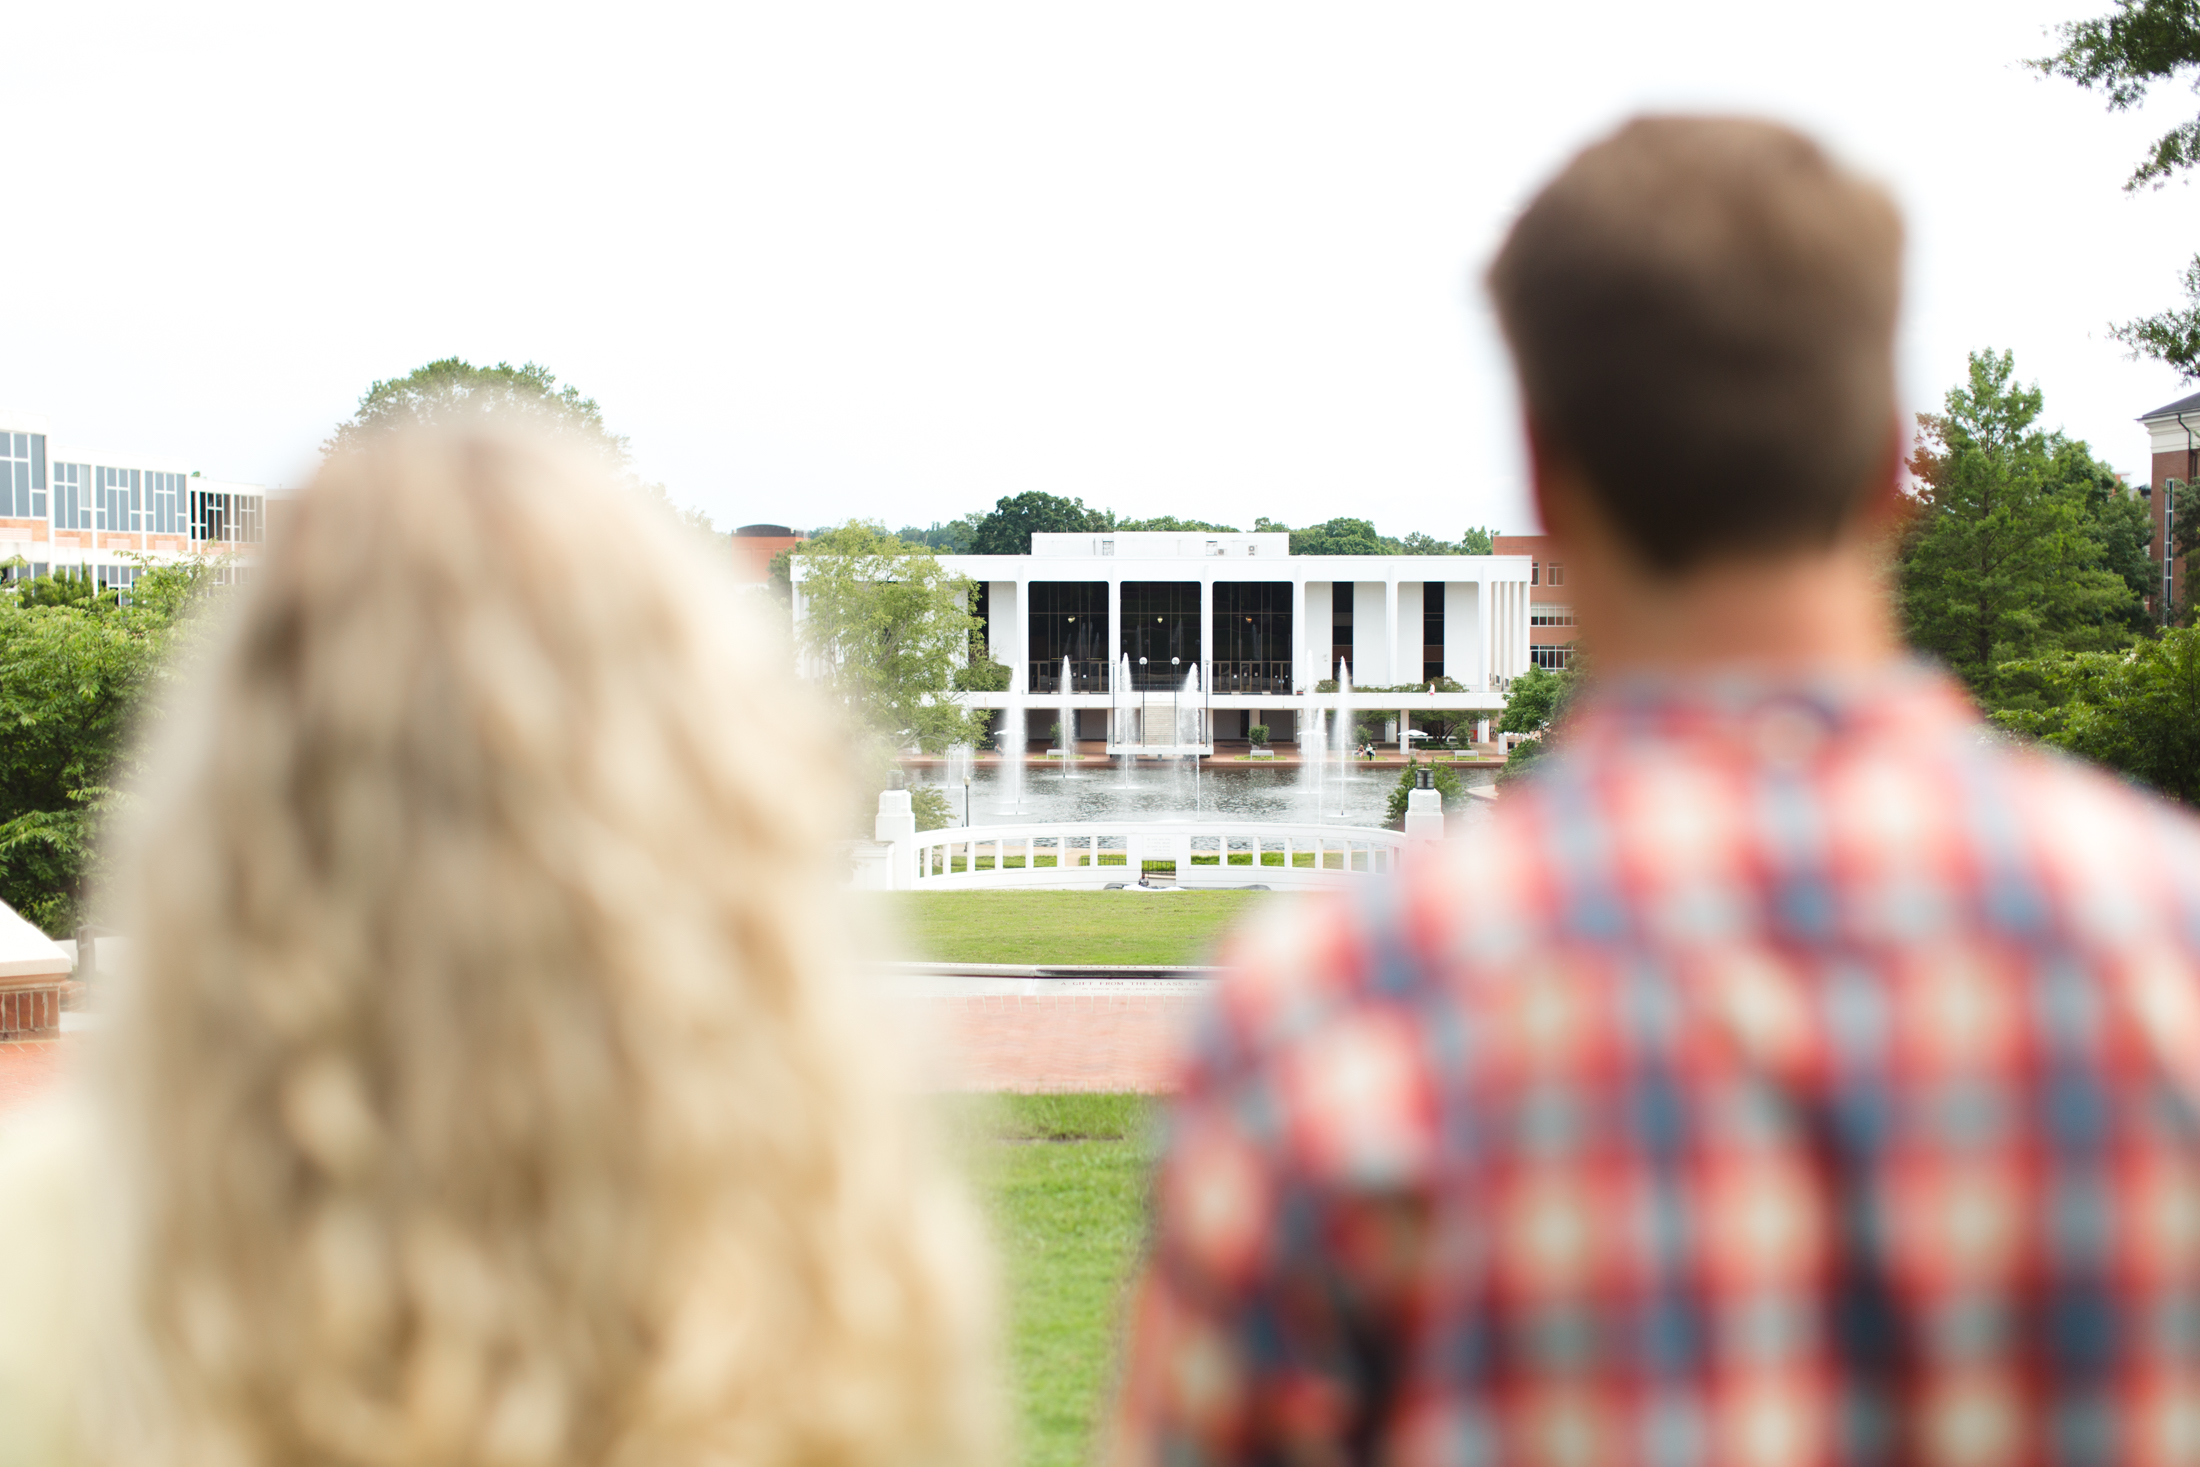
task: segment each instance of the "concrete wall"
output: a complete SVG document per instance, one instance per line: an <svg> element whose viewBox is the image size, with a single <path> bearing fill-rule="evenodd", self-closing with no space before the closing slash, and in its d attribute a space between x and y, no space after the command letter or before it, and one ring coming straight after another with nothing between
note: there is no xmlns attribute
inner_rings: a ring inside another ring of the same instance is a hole
<svg viewBox="0 0 2200 1467"><path fill-rule="evenodd" d="M1483 654L1481 587L1475 582L1446 582L1445 587L1445 615L1444 638L1445 675L1470 689L1480 688L1487 673L1482 663Z"/></svg>
<svg viewBox="0 0 2200 1467"><path fill-rule="evenodd" d="M1422 624L1425 582L1414 580L1399 583L1395 627L1391 643L1399 660L1387 681L1396 684L1421 681L1422 672Z"/></svg>

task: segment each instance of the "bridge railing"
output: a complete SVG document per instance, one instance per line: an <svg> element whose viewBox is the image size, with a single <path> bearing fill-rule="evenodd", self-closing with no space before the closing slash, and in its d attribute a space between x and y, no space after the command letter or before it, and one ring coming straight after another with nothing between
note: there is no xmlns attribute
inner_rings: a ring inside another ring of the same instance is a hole
<svg viewBox="0 0 2200 1467"><path fill-rule="evenodd" d="M989 887L1099 887L1138 882L1149 863L1171 863L1176 885L1190 887L1265 885L1280 888L1324 886L1395 875L1408 840L1402 833L1373 827L1209 821L1165 823L1038 823L938 829L915 834L911 844L913 889L938 890Z"/></svg>

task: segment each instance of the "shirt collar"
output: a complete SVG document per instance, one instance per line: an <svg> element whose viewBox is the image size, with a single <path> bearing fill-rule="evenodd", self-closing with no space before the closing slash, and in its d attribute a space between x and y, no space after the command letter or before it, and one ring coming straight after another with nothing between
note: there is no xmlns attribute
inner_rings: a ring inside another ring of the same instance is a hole
<svg viewBox="0 0 2200 1467"><path fill-rule="evenodd" d="M1646 740L1738 741L1767 752L1803 752L1831 738L1846 742L1865 737L1921 738L1977 731L1981 724L1974 705L1958 684L1932 665L1904 657L1871 669L1811 670L1777 673L1732 669L1685 674L1628 674L1597 682L1565 721L1564 739L1578 751L1605 744L1638 744Z"/></svg>

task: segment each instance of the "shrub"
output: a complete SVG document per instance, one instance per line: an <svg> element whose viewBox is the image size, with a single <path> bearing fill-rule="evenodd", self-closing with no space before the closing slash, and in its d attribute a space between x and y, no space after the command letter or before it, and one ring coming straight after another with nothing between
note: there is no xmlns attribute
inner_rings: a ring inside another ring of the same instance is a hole
<svg viewBox="0 0 2200 1467"><path fill-rule="evenodd" d="M1257 746L1262 746L1268 744L1270 739L1270 727L1265 724L1253 724L1248 727L1248 738L1251 743Z"/></svg>
<svg viewBox="0 0 2200 1467"><path fill-rule="evenodd" d="M1409 760L1398 781L1389 794L1384 825L1392 829L1403 829L1410 791L1414 788L1415 774L1422 762L1415 758ZM1432 772L1434 786L1444 799L1447 813L1459 808L1458 802L1467 798L1466 789L1454 768L1433 762L1428 766Z"/></svg>
<svg viewBox="0 0 2200 1467"><path fill-rule="evenodd" d="M972 662L953 670L952 685L956 691L977 692L1007 691L1011 681L1011 670L1007 665L989 660Z"/></svg>
<svg viewBox="0 0 2200 1467"><path fill-rule="evenodd" d="M916 785L909 790L916 828L919 832L945 828L960 823L953 804L944 788L936 785Z"/></svg>

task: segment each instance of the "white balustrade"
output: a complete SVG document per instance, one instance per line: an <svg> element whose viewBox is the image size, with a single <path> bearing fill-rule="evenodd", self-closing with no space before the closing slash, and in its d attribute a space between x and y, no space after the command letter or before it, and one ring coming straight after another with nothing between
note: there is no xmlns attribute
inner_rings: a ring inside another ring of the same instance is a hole
<svg viewBox="0 0 2200 1467"><path fill-rule="evenodd" d="M896 889L937 890L980 888L1097 888L1139 881L1147 862L1173 862L1175 885L1192 888L1263 885L1278 888L1327 886L1396 874L1408 840L1402 833L1373 827L1196 820L1164 823L1105 822L1027 823L937 829L903 837L908 855L870 865L856 880L868 886L890 869Z"/></svg>

